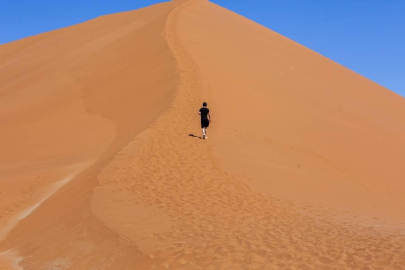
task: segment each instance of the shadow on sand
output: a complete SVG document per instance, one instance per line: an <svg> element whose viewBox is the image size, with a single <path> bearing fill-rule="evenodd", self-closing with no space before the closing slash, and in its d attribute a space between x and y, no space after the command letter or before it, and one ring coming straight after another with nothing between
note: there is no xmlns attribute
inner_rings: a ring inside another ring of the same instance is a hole
<svg viewBox="0 0 405 270"><path fill-rule="evenodd" d="M190 137L202 139L202 137L197 136L193 134L189 134L188 136Z"/></svg>

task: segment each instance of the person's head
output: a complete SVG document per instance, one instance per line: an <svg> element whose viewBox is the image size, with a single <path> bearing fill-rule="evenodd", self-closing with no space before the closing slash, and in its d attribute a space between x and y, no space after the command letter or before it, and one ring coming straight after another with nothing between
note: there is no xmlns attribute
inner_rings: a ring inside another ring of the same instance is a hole
<svg viewBox="0 0 405 270"><path fill-rule="evenodd" d="M203 107L206 107L207 106L207 102L203 102Z"/></svg>

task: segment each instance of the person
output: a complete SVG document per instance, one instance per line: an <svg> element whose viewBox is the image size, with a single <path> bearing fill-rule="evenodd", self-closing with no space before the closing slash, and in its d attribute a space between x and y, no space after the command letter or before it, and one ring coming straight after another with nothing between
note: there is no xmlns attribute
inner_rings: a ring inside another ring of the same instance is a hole
<svg viewBox="0 0 405 270"><path fill-rule="evenodd" d="M208 108L207 107L207 102L204 102L202 108L200 108L199 113L200 116L201 114L201 125L203 137L203 139L207 139L207 128L208 128L211 121L210 112Z"/></svg>

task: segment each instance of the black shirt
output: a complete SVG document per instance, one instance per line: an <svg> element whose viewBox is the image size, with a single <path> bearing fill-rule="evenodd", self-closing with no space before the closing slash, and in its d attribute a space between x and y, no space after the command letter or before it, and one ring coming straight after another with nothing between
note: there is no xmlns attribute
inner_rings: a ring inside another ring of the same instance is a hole
<svg viewBox="0 0 405 270"><path fill-rule="evenodd" d="M202 121L203 119L208 119L207 115L209 114L209 109L204 107L202 108L201 108L199 112L200 112L201 116Z"/></svg>

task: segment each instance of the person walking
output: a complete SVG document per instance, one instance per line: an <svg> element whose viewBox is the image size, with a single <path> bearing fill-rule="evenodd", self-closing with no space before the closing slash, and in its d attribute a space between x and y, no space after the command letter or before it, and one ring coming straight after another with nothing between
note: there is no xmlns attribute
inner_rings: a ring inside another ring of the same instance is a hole
<svg viewBox="0 0 405 270"><path fill-rule="evenodd" d="M208 128L211 121L210 112L208 108L207 107L207 102L203 102L203 106L199 111L199 115L201 115L201 125L203 137L203 139L207 139L207 128Z"/></svg>

